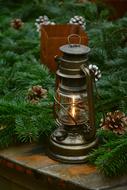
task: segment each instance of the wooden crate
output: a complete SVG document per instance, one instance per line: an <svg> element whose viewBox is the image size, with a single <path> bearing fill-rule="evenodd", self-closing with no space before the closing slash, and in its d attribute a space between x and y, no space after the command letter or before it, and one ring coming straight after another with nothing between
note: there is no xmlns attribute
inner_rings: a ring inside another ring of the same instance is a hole
<svg viewBox="0 0 127 190"><path fill-rule="evenodd" d="M50 70L50 71L55 72L56 70L56 64L54 58L54 56L59 55L61 55L61 52L59 51L59 47L63 45L68 43L68 41L67 37L71 34L78 34L81 38L81 44L87 45L88 43L88 39L87 35L82 28L78 25L64 24L66 25L43 25L41 29L41 62L46 65L47 65ZM73 37L72 42L73 43L78 43L79 39L78 37Z"/></svg>
<svg viewBox="0 0 127 190"><path fill-rule="evenodd" d="M113 8L113 11L111 12L110 19L118 19L120 17L124 16L124 15L127 11L127 0L103 0L99 2L106 4L104 5L106 5L111 8ZM96 3L97 2L98 4L98 0L91 0L91 1Z"/></svg>
<svg viewBox="0 0 127 190"><path fill-rule="evenodd" d="M106 5L110 6L114 8L114 11L112 15L111 16L112 19L115 19L123 16L127 11L127 0L104 0L105 4L108 4Z"/></svg>

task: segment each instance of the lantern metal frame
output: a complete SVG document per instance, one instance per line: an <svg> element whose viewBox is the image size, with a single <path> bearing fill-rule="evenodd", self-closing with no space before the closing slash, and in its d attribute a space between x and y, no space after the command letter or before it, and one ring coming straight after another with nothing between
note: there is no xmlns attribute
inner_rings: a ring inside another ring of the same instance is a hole
<svg viewBox="0 0 127 190"><path fill-rule="evenodd" d="M85 93L87 94L88 108L88 122L78 122L69 112L65 107L63 103L55 97L55 103L54 105L55 109L54 109L56 116L56 124L58 127L51 135L49 140L48 153L49 156L54 159L66 163L83 163L87 161L90 152L93 148L97 146L98 140L96 137L95 121L95 117L93 101L93 77L91 72L88 68L88 55L90 51L89 47L80 44L71 44L69 39L75 35L75 34L69 36L68 41L70 43L59 48L63 53L63 57L57 57L56 59L58 63L58 68L56 72L57 77L56 84L56 89L58 90L58 94L63 93L66 99L66 94L73 98L72 93L73 95L78 94ZM60 112L56 113L57 107L61 110L64 111L66 115L65 120L67 120L67 124L63 119L63 115L59 116ZM74 104L75 109L79 102ZM70 103L70 107L74 105ZM72 113L76 115L76 112ZM82 116L83 111L80 115ZM78 40L80 41L80 36ZM61 79L61 81L58 80Z"/></svg>

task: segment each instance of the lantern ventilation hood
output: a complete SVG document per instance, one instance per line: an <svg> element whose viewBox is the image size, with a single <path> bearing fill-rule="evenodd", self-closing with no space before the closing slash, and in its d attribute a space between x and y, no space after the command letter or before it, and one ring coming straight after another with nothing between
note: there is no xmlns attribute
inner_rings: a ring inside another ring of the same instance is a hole
<svg viewBox="0 0 127 190"><path fill-rule="evenodd" d="M64 53L75 55L79 55L88 54L90 52L90 48L84 45L80 44L66 44L68 45L64 45L60 47L60 50Z"/></svg>

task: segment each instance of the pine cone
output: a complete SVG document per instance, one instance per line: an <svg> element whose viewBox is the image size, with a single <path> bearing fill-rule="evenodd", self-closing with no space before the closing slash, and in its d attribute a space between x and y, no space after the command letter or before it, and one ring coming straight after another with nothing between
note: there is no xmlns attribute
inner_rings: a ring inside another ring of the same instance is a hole
<svg viewBox="0 0 127 190"><path fill-rule="evenodd" d="M84 17L80 16L75 16L71 18L69 22L69 24L74 24L82 26L85 30L86 26L86 23Z"/></svg>
<svg viewBox="0 0 127 190"><path fill-rule="evenodd" d="M41 98L46 98L47 96L47 90L42 88L43 87L38 85L36 86L31 87L33 88L28 89L28 100L33 103L37 103Z"/></svg>
<svg viewBox="0 0 127 190"><path fill-rule="evenodd" d="M101 72L98 67L98 66L90 64L89 67L89 69L93 72L95 79L95 81L98 81L101 77Z"/></svg>
<svg viewBox="0 0 127 190"><path fill-rule="evenodd" d="M108 112L106 115L105 119L103 120L102 118L101 123L100 125L103 130L111 131L116 134L121 135L123 135L126 131L127 133L127 115L126 117L124 113L117 110L118 111L112 112Z"/></svg>
<svg viewBox="0 0 127 190"><path fill-rule="evenodd" d="M43 16L38 16L40 17L36 19L35 25L37 28L37 32L39 32L41 28L42 25L47 25L52 24L50 25L55 25L55 22L51 22L47 16L45 15Z"/></svg>
<svg viewBox="0 0 127 190"><path fill-rule="evenodd" d="M11 23L11 27L12 27L18 30L19 29L24 25L24 24L21 19L15 18L17 19L12 20Z"/></svg>

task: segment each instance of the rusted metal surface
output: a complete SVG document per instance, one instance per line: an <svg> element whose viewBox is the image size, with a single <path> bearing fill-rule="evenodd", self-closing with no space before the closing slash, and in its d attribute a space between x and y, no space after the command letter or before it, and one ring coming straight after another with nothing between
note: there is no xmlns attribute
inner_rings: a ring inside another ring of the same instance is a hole
<svg viewBox="0 0 127 190"><path fill-rule="evenodd" d="M50 71L55 72L57 66L55 62L54 56L58 55L62 55L61 54L59 50L59 47L67 43L67 39L68 35L73 34L77 34L81 36L81 43L85 45L89 44L88 43L88 37L86 33L81 26L77 25L69 24L58 24L54 25L43 25L41 29L41 62L46 65L47 65L50 70ZM73 41L75 43L77 43L77 38L74 38Z"/></svg>
<svg viewBox="0 0 127 190"><path fill-rule="evenodd" d="M127 176L122 176L118 178L107 178L102 175L97 171L95 167L87 164L80 164L76 165L72 164L62 164L52 160L45 155L44 150L42 146L38 145L30 144L32 145L25 145L21 146L13 147L0 151L0 176L2 176L8 180L10 180L19 185L30 190L34 190L36 187L36 190L60 190L60 188L64 190L102 190L122 190L127 189Z"/></svg>

